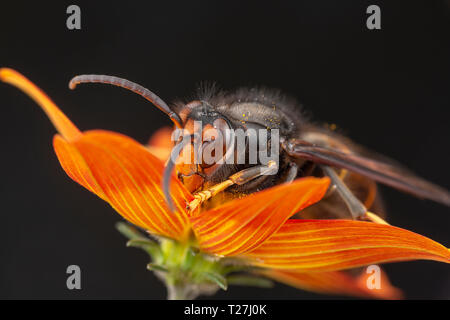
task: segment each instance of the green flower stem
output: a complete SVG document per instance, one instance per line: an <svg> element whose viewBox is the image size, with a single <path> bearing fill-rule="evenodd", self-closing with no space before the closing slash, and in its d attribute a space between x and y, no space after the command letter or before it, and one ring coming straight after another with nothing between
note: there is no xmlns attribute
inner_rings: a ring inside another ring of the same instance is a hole
<svg viewBox="0 0 450 320"><path fill-rule="evenodd" d="M256 285L263 286L267 283L246 277L232 277L228 274L249 271L248 265L238 263L232 259L213 256L199 251L193 241L179 242L171 239L159 237L155 240L143 235L135 228L125 223L119 223L116 228L126 237L130 239L126 245L139 248L147 252L151 258L151 262L147 265L147 269L153 271L158 278L166 285L168 294L167 298L171 300L188 299L194 299L200 295L209 295L213 294L220 289L227 290L228 284L228 278L231 284Z"/></svg>

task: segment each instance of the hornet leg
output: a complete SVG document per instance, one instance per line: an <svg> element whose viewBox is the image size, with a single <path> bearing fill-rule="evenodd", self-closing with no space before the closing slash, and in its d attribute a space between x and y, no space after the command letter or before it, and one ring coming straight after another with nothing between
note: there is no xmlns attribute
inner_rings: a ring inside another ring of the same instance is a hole
<svg viewBox="0 0 450 320"><path fill-rule="evenodd" d="M203 203L220 192L233 185L241 185L263 175L269 175L277 172L277 164L273 161L269 161L267 165L261 165L242 170L232 175L226 180L207 189L194 194L194 199L187 206L189 211L192 212L197 208Z"/></svg>
<svg viewBox="0 0 450 320"><path fill-rule="evenodd" d="M366 208L353 194L332 168L328 166L321 166L325 174L325 175L329 176L333 185L346 204L354 220L368 220L376 223L385 224L389 224L374 213L369 212Z"/></svg>

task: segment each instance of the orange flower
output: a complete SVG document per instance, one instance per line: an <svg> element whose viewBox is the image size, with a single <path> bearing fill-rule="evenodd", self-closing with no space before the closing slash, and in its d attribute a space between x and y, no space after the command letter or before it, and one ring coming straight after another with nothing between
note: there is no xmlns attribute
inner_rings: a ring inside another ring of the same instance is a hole
<svg viewBox="0 0 450 320"><path fill-rule="evenodd" d="M81 132L40 89L14 70L0 68L0 79L21 89L37 102L47 114L58 132L53 141L54 148L61 165L69 177L110 204L122 217L151 234L173 239L180 243L188 243L202 253L220 258L232 258L247 266L256 267L256 273L299 287L319 292L390 298L398 298L400 293L385 280L383 292L372 292L361 284L361 277L354 277L340 270L355 268L371 264L418 259L433 260L450 263L450 253L448 249L428 238L400 228L376 223L345 220L313 220L289 219L292 215L321 199L329 187L329 179L309 177L299 179L289 184L283 184L224 204L202 213L190 213L185 207L194 197L176 177L172 175L171 192L175 206L174 212L169 211L161 187L164 165L163 160L168 154L164 149L164 139L169 133L160 133L160 138L153 141L150 147L141 145L133 139L118 133L100 130ZM159 150L159 156L153 155L149 150Z"/></svg>

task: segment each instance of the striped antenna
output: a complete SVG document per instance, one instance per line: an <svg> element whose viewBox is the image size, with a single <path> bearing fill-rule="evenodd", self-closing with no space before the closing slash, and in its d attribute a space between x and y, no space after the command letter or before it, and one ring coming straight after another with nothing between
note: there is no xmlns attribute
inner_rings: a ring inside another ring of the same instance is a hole
<svg viewBox="0 0 450 320"><path fill-rule="evenodd" d="M71 90L75 89L78 84L83 83L99 83L108 84L124 88L138 94L150 102L170 117L177 127L181 128L181 120L178 114L171 110L165 102L155 94L149 90L142 86L128 80L121 78L113 76L103 75L78 75L71 79L69 83L69 87Z"/></svg>

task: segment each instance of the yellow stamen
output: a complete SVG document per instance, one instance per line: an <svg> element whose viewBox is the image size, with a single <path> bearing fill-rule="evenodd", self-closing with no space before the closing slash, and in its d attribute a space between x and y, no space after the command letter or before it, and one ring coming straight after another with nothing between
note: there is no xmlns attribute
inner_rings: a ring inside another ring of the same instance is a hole
<svg viewBox="0 0 450 320"><path fill-rule="evenodd" d="M8 68L0 68L0 80L10 84L18 88L31 97L45 112L57 130L66 140L71 141L81 138L82 134L78 129L51 100L48 96L35 85L22 75L16 71Z"/></svg>
<svg viewBox="0 0 450 320"><path fill-rule="evenodd" d="M206 190L201 191L195 194L194 195L194 200L193 200L188 204L188 208L190 212L193 212L200 205L209 199L230 186L234 184L234 182L230 180L227 180L218 184L217 184Z"/></svg>
<svg viewBox="0 0 450 320"><path fill-rule="evenodd" d="M387 225L390 225L386 221L377 215L371 212L367 211L365 215L365 218L375 223Z"/></svg>

